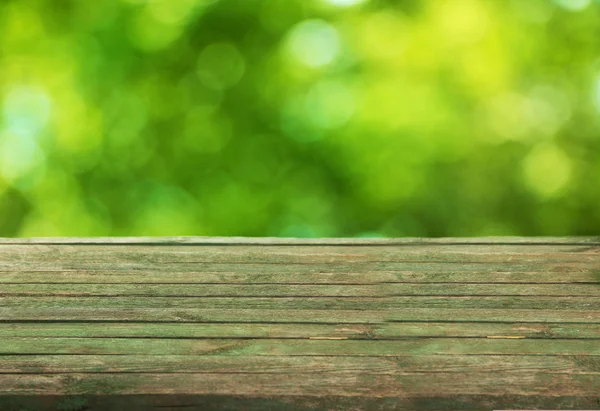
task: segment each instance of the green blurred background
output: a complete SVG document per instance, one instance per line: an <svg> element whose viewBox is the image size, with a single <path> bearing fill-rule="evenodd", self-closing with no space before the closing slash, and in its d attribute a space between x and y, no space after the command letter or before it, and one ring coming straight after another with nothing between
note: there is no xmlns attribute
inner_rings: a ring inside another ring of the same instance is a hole
<svg viewBox="0 0 600 411"><path fill-rule="evenodd" d="M249 236L472 236L495 235L587 235L600 233L600 0L1 0L0 5L0 236L244 235Z"/></svg>

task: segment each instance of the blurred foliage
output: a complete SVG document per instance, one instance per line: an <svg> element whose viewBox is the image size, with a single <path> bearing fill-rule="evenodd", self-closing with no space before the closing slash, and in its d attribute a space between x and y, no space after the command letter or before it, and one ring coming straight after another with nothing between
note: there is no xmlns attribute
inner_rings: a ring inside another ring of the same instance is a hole
<svg viewBox="0 0 600 411"><path fill-rule="evenodd" d="M600 0L13 0L0 1L0 236L209 235L289 236L469 236L492 235L588 235L600 232Z"/></svg>

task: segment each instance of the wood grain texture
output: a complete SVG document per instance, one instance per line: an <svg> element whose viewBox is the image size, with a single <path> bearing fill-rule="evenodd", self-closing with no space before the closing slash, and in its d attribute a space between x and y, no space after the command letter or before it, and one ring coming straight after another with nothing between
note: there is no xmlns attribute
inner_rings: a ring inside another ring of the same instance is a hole
<svg viewBox="0 0 600 411"><path fill-rule="evenodd" d="M552 339L544 340L479 338L409 339L389 341L350 340L340 339L304 339L300 340L256 339L158 339L136 338L36 338L32 337L20 338L0 338L1 354L72 354L127 355L141 354L148 355L194 355L219 354L225 356L244 356L248 355L267 356L363 356L370 357L416 355L454 355L458 354L471 355L516 354L539 355L573 355L600 356L600 344L597 340L582 339L568 340Z"/></svg>
<svg viewBox="0 0 600 411"><path fill-rule="evenodd" d="M190 284L151 284L138 283L134 284L112 283L19 283L0 283L0 297L54 296L61 297L227 297L360 297L367 298L371 297L430 296L487 296L598 297L598 285L592 283L584 284L539 284L523 283L519 284L495 283L478 284L464 283L432 283L346 284Z"/></svg>
<svg viewBox="0 0 600 411"><path fill-rule="evenodd" d="M0 239L0 409L21 409L33 398L88 398L85 409L114 409L114 396L149 398L125 409L210 409L207 398L231 409L341 409L392 409L434 410L548 408L550 403L582 408L600 401L600 238L320 239L170 237L164 238Z"/></svg>
<svg viewBox="0 0 600 411"><path fill-rule="evenodd" d="M505 372L528 374L532 372L555 373L582 373L592 375L600 374L600 361L585 361L575 355L554 355L550 357L535 355L410 355L381 357L341 356L270 356L266 362L263 356L249 355L244 357L244 363L234 356L212 355L195 356L177 355L166 355L154 356L134 354L130 355L84 355L8 355L4 357L4 373L21 374L104 373L236 373L277 374L286 375L290 373L318 374L323 372L334 373L348 373L359 370L363 373L376 375L381 374L399 375L414 373L467 373L488 372L492 373Z"/></svg>
<svg viewBox="0 0 600 411"><path fill-rule="evenodd" d="M507 372L496 375L488 373L476 373L462 374L458 379L456 373L415 373L395 375L385 374L365 374L354 371L345 372L311 374L301 373L290 373L284 376L277 374L237 373L204 373L196 374L188 373L134 374L120 373L106 374L102 373L86 374L71 373L67 375L29 374L0 374L0 386L17 394L110 394L117 393L122 395L139 394L187 394L191 392L202 394L260 396L298 395L309 396L328 396L332 395L384 397L389 396L406 397L449 396L460 392L464 395L520 395L561 396L566 395L587 396L596 395L600 376L596 374L516 373Z"/></svg>
<svg viewBox="0 0 600 411"><path fill-rule="evenodd" d="M290 267L285 265L256 267L237 266L228 271L204 271L199 263L194 269L186 272L158 267L154 270L144 269L129 269L117 266L111 270L67 269L47 269L35 271L0 270L0 284L59 284L63 283L76 284L230 284L257 285L278 284L295 285L342 285L346 284L357 285L405 283L415 284L430 283L442 284L453 283L493 284L598 284L596 269L580 269L557 271L501 271L495 270L485 271L477 270L469 271L462 267L456 267L452 270L440 271L371 270L368 265L342 266L331 266L327 267L313 266ZM220 269L224 267L208 267L206 269Z"/></svg>
<svg viewBox="0 0 600 411"><path fill-rule="evenodd" d="M600 324L572 323L540 323L508 322L504 323L476 322L421 322L365 324L317 324L295 323L291 324L253 323L249 326L245 323L177 323L93 322L51 322L0 323L0 337L46 337L119 338L141 337L152 338L206 338L281 339L325 339L329 338L360 339L397 339L421 337L447 338L452 337L570 339L600 339Z"/></svg>

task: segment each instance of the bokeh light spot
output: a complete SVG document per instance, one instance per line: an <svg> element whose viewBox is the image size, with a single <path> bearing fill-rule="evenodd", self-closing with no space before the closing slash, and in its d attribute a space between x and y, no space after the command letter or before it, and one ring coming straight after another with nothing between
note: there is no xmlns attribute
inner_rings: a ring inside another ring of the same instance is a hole
<svg viewBox="0 0 600 411"><path fill-rule="evenodd" d="M489 22L490 18L486 3L474 0L452 0L432 3L436 6L437 17L443 37L442 41L449 42L455 44L464 44L475 43L483 38L489 28Z"/></svg>
<svg viewBox="0 0 600 411"><path fill-rule="evenodd" d="M376 67L385 67L389 65L390 69L396 69L405 63L404 53L406 47L409 42L409 28L407 22L402 19L401 15L388 11L384 11L370 14L361 19L360 25L354 30L356 34L356 39L360 47L361 54L366 58L375 62Z"/></svg>
<svg viewBox="0 0 600 411"><path fill-rule="evenodd" d="M322 20L305 20L293 27L289 33L287 40L287 47L292 56L298 61L310 67L318 68L332 63L339 55L341 51L341 41L338 32L334 27Z"/></svg>
<svg viewBox="0 0 600 411"><path fill-rule="evenodd" d="M104 136L104 128L102 112L96 107L84 99L82 95L69 90L56 95L56 115L53 119L54 133L53 137L57 147L65 153L77 154L71 158L78 167L86 168L94 165L99 158Z"/></svg>
<svg viewBox="0 0 600 411"><path fill-rule="evenodd" d="M35 171L38 166L43 165L44 159L44 154L38 145L31 137L8 132L4 132L0 137L0 175L7 181L12 184L17 183L21 178L30 177L30 174Z"/></svg>
<svg viewBox="0 0 600 411"><path fill-rule="evenodd" d="M341 127L348 122L354 112L354 101L352 93L347 86L343 82L330 80L325 80L318 83L307 93L305 101L305 109L309 119L315 126L324 129L333 129Z"/></svg>
<svg viewBox="0 0 600 411"><path fill-rule="evenodd" d="M554 135L560 128L564 124L570 119L572 110L570 101L565 94L555 87L546 85L541 85L533 88L524 103L523 114L525 119L535 131L539 131L547 135Z"/></svg>
<svg viewBox="0 0 600 411"><path fill-rule="evenodd" d="M544 199L551 198L560 195L567 186L571 177L571 162L568 156L559 148L554 145L549 144L534 148L525 159L523 164L524 170L524 178L526 183L535 194Z"/></svg>
<svg viewBox="0 0 600 411"><path fill-rule="evenodd" d="M148 52L155 52L166 48L179 38L183 31L182 25L175 24L157 19L155 15L150 8L146 7L137 13L130 25L130 39L132 44L141 50Z"/></svg>
<svg viewBox="0 0 600 411"><path fill-rule="evenodd" d="M51 102L49 97L43 91L27 87L15 87L9 91L4 100L3 109L4 121L8 130L13 133L28 136L36 135L46 124L50 116L51 108Z"/></svg>
<svg viewBox="0 0 600 411"><path fill-rule="evenodd" d="M245 62L244 58L238 50L232 43L224 42L210 44L201 52L197 62L197 74L200 80L206 86L215 89L224 89L232 86L239 82L243 75L245 70Z"/></svg>
<svg viewBox="0 0 600 411"><path fill-rule="evenodd" d="M155 19L165 24L181 24L187 19L199 2L198 0L154 0L148 3L149 10Z"/></svg>
<svg viewBox="0 0 600 411"><path fill-rule="evenodd" d="M0 18L2 16L2 38L6 41L13 42L22 46L44 34L44 28L43 21L38 11L29 4L25 2L1 2Z"/></svg>
<svg viewBox="0 0 600 411"><path fill-rule="evenodd" d="M519 140L528 138L529 125L523 118L524 97L516 93L505 93L492 98L487 101L488 119L490 129L495 132L498 137L507 140Z"/></svg>
<svg viewBox="0 0 600 411"><path fill-rule="evenodd" d="M547 21L551 18L553 10L552 4L545 0L529 0L525 1L521 0L512 0L512 5L518 16L524 20L539 24L548 22Z"/></svg>
<svg viewBox="0 0 600 411"><path fill-rule="evenodd" d="M322 0L332 5L342 7L346 7L353 6L364 3L367 0Z"/></svg>
<svg viewBox="0 0 600 411"><path fill-rule="evenodd" d="M586 8L591 2L591 0L554 0L555 3L561 7L568 10L573 11L580 11Z"/></svg>

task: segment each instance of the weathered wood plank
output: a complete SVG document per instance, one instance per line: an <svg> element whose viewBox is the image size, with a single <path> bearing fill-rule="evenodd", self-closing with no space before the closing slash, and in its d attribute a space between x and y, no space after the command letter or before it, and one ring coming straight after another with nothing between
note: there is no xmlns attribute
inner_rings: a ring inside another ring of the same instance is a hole
<svg viewBox="0 0 600 411"><path fill-rule="evenodd" d="M282 374L287 375L291 373L314 374L322 373L343 374L359 371L364 374L375 374L400 375L414 373L496 373L505 372L529 374L533 372L583 374L600 374L600 358L589 358L580 356L558 355L543 356L533 355L426 355L387 357L331 356L246 356L242 358L233 356L211 355L194 356L180 355L162 355L156 356L138 355L7 355L0 359L2 374L114 373L232 373Z"/></svg>
<svg viewBox="0 0 600 411"><path fill-rule="evenodd" d="M0 308L29 309L77 309L81 307L107 309L143 309L147 308L182 309L219 309L268 310L322 310L335 311L340 310L387 311L395 308L462 309L489 309L576 310L592 310L600 314L600 297L526 296L413 296L391 297L219 297L169 297L147 296L103 297L72 297L58 296L44 297L30 296L28 297L0 297Z"/></svg>
<svg viewBox="0 0 600 411"><path fill-rule="evenodd" d="M385 321L380 311L348 310L255 310L233 309L147 308L118 309L110 308L24 308L0 308L0 322L31 321L101 321L184 322L214 323L227 322L236 322L259 323L265 322L282 323L328 323L332 324L373 323L380 323ZM583 322L591 322L586 314L563 311L565 319L583 318Z"/></svg>
<svg viewBox="0 0 600 411"><path fill-rule="evenodd" d="M80 271L84 270L93 271L160 271L164 273L175 272L240 272L261 274L270 273L276 274L291 273L298 275L303 272L314 273L330 272L335 273L345 272L364 273L382 271L428 273L463 273L467 272L476 273L510 273L514 272L525 273L562 273L563 277L573 273L584 272L591 273L586 280L597 282L598 262L540 263L458 263L454 264L439 262L384 262L343 264L345 263L297 264L290 263L270 264L261 262L252 264L248 263L240 264L203 262L191 263L184 262L180 263L125 262L121 263L113 262L110 258L103 261L85 262L56 262L49 260L43 264L29 261L11 262L0 262L0 271L8 272L23 271Z"/></svg>
<svg viewBox="0 0 600 411"><path fill-rule="evenodd" d="M439 355L492 355L497 354L522 355L567 355L600 356L600 344L595 340L504 339L464 338L418 338L399 340L369 340L270 339L163 339L141 338L15 338L3 337L0 340L0 353L4 355L25 354L63 354L134 355L200 355L217 354L227 356L263 355L268 356L374 356Z"/></svg>
<svg viewBox="0 0 600 411"><path fill-rule="evenodd" d="M508 284L504 283L476 284L395 283L389 284L339 284L335 285L325 284L318 285L310 284L170 284L102 284L94 283L82 284L78 283L50 284L14 284L0 283L0 296L90 296L113 297L136 296L169 297L308 297L328 296L343 297L410 296L544 296L570 297L600 296L600 284Z"/></svg>
<svg viewBox="0 0 600 411"><path fill-rule="evenodd" d="M432 321L493 322L541 322L600 323L600 311L592 310L546 310L504 309L404 308L381 310L265 310L229 309L161 308L41 308L4 308L0 307L0 321L134 321L157 322L197 322L201 323L220 322L236 322L259 323L267 322L280 323L328 323L335 324L366 323L370 324L388 321L412 321L427 322Z"/></svg>
<svg viewBox="0 0 600 411"><path fill-rule="evenodd" d="M80 337L93 338L116 337L191 338L264 338L319 339L336 338L359 339L390 339L424 337L538 338L600 339L600 324L570 323L480 323L473 322L459 323L422 322L410 323L356 324L312 324L216 323L35 323L0 323L0 337Z"/></svg>
<svg viewBox="0 0 600 411"><path fill-rule="evenodd" d="M498 375L487 373L464 373L458 379L456 373L420 373L400 375L374 375L350 372L344 373L322 373L316 374L292 373L283 377L278 374L211 374L207 373L193 374L189 373L173 374L68 374L50 375L8 374L0 375L0 393L49 395L64 394L168 394L214 394L260 396L286 396L295 395L318 396L340 395L347 396L396 397L400 398L451 395L524 395L555 396L567 395L594 396L600 383L600 376L596 374L518 373L505 372Z"/></svg>
<svg viewBox="0 0 600 411"><path fill-rule="evenodd" d="M238 284L356 284L407 283L475 283L486 284L497 283L558 284L581 283L600 285L600 280L596 271L587 269L567 271L505 271L491 270L487 271L451 270L412 271L400 270L393 271L379 270L371 271L368 265L341 266L333 265L326 268L319 266L308 266L264 265L250 269L238 265L227 271L213 271L224 267L198 267L187 272L174 269L155 270L119 269L108 270L70 269L27 271L0 271L0 283L13 283L17 284L34 283L61 283L110 284L114 283L131 284L205 284L209 283Z"/></svg>
<svg viewBox="0 0 600 411"><path fill-rule="evenodd" d="M227 246L202 247L198 246L167 246L163 247L141 246L85 246L13 245L0 245L0 261L7 263L36 263L44 265L49 262L94 263L106 261L107 256L113 263L152 263L156 264L211 263L246 264L338 264L367 263L415 263L474 264L501 264L550 263L568 265L572 263L600 263L600 246L560 246L528 245L446 246L437 245L423 246L365 246L355 247L333 246L316 248L311 246L290 246L268 247L244 246L235 247Z"/></svg>
<svg viewBox="0 0 600 411"><path fill-rule="evenodd" d="M403 397L391 396L354 396L332 395L320 396L296 395L254 396L201 394L159 395L154 394L108 395L83 395L66 396L54 395L16 395L0 397L0 408L12 411L34 410L39 411L71 410L79 408L88 411L104 411L108 410L123 411L171 410L200 411L242 410L247 411L281 410L290 411L338 410L407 411L504 410L514 409L523 410L538 409L542 410L561 409L593 410L598 408L597 396L550 395L514 395L497 394L469 395L459 394Z"/></svg>

